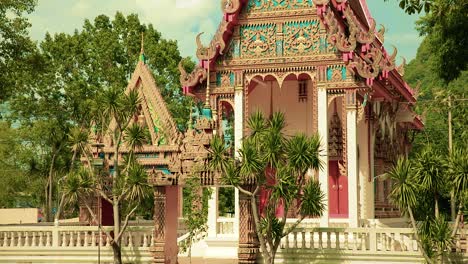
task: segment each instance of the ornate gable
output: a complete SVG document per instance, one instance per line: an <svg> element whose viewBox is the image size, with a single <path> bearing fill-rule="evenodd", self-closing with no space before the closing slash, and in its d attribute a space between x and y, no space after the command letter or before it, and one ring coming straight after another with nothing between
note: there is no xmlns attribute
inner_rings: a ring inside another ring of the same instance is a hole
<svg viewBox="0 0 468 264"><path fill-rule="evenodd" d="M128 92L136 88L142 101L139 112L138 120L145 123L150 133L151 137L152 145L173 145L178 138L179 140L179 133L175 123L161 95L150 70L144 62L140 59L125 92Z"/></svg>

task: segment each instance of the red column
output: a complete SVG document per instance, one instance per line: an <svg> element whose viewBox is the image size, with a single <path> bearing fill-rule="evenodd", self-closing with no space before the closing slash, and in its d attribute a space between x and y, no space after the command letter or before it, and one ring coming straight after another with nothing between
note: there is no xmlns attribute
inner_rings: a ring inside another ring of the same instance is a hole
<svg viewBox="0 0 468 264"><path fill-rule="evenodd" d="M255 230L255 225L250 202L250 197L240 192L239 195L239 207L240 211L239 228L239 235L238 258L238 264L252 264L257 263L256 259L259 251L259 245L257 236ZM250 186L243 186L246 190L251 190Z"/></svg>
<svg viewBox="0 0 468 264"><path fill-rule="evenodd" d="M150 248L153 258L153 263L164 264L168 264L177 263L177 256L178 252L177 241L177 224L178 212L177 208L178 200L178 186L158 186L154 188L154 224L155 228L154 235L154 247Z"/></svg>

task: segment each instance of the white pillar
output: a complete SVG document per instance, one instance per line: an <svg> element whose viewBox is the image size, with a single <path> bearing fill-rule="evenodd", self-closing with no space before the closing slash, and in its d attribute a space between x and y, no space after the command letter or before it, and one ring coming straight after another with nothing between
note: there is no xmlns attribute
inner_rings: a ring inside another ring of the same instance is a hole
<svg viewBox="0 0 468 264"><path fill-rule="evenodd" d="M357 127L359 132L358 140L359 152L360 153L358 161L359 169L359 178L360 194L359 198L360 210L360 219L370 219L374 218L374 187L373 185L371 163L372 154L369 150L372 143L370 142L372 137L368 121L365 120L365 113L358 116L358 123Z"/></svg>
<svg viewBox="0 0 468 264"><path fill-rule="evenodd" d="M325 88L319 86L318 89L317 103L318 119L318 133L321 139L322 158L323 166L319 173L319 180L322 192L325 194L326 204L325 209L323 215L320 219L320 227L328 227L329 223L329 203L328 180L329 177L328 172L328 103L327 92Z"/></svg>
<svg viewBox="0 0 468 264"><path fill-rule="evenodd" d="M235 88L234 97L234 140L235 156L238 157L238 151L241 147L242 145L243 129L243 120L244 114L243 112L244 108L243 91L243 87L237 87Z"/></svg>
<svg viewBox="0 0 468 264"><path fill-rule="evenodd" d="M358 198L359 194L358 182L358 167L357 144L357 118L356 99L356 95L355 91L351 91L346 93L346 99L345 103L347 104L346 118L347 130L347 159L348 181L348 191L349 213L349 227L353 228L359 226Z"/></svg>
<svg viewBox="0 0 468 264"><path fill-rule="evenodd" d="M215 238L217 235L217 228L218 208L218 187L211 187L211 191L212 193L210 198L208 201L208 217L207 221L208 231L208 237L211 238Z"/></svg>
<svg viewBox="0 0 468 264"><path fill-rule="evenodd" d="M244 101L243 95L244 91L243 86L236 86L234 94L234 141L235 157L238 158L239 156L238 150L241 148L242 144L243 133ZM234 235L237 239L239 235L239 220L240 216L239 199L239 190L235 187L235 204L234 227L233 225ZM241 80L238 84L242 84Z"/></svg>

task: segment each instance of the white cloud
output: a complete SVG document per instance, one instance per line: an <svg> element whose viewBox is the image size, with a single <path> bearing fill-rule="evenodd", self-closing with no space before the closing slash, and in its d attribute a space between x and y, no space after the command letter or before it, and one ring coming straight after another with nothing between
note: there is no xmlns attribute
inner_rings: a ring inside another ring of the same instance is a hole
<svg viewBox="0 0 468 264"><path fill-rule="evenodd" d="M156 29L163 33L164 37L177 40L179 44L179 47L183 56L194 56L196 47L195 42L195 36L200 32L206 32L202 39L204 43L208 43L210 38L215 32L221 16L221 10L219 7L219 1L207 0L142 0L135 0L136 5L140 11L139 13L142 20L152 23Z"/></svg>

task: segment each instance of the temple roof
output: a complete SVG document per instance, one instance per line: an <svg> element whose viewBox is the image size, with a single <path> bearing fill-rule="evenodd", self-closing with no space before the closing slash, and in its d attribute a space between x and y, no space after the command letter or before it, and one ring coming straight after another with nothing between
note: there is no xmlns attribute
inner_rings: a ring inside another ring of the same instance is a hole
<svg viewBox="0 0 468 264"><path fill-rule="evenodd" d="M162 132L166 134L167 140L173 141L178 138L179 133L175 122L169 111L156 83L152 73L145 61L144 53L141 53L139 61L127 87L126 92L128 92L133 89L138 89L140 95L142 100L143 112L149 123L158 128Z"/></svg>
<svg viewBox="0 0 468 264"><path fill-rule="evenodd" d="M188 73L181 67L181 81L185 93L198 84L204 81L207 77L206 70L208 67L208 63L214 68L214 62L218 56L222 55L227 48L229 42L233 32L233 28L237 25L239 15L244 5L248 3L248 0L222 0L224 14L211 42L206 48L202 46L198 35L197 38L197 55L199 63L192 73ZM353 11L347 13L347 23L338 22L339 26L344 25L350 26L351 19L357 25L358 31L363 33L370 41L365 45L369 49L373 46L381 51L386 64L390 65L394 64L394 60L396 56L396 47L392 56L387 52L383 46L385 27L379 31L375 30L375 22L371 15L367 6L366 0L338 0L334 1L326 0L312 0L317 9L317 13L324 23L326 24L325 10L332 8L346 13L348 9ZM412 104L415 102L414 93L410 87L403 81L402 76L395 66L384 69L382 75L386 78L391 75L392 85L396 86L398 90L405 99ZM353 53L360 54L361 52L356 49L349 52L341 52L346 63L352 63L349 59L353 57ZM375 77L368 77L360 75L368 80L368 85L371 86ZM334 14L334 19L342 21L344 20L343 16ZM368 34L369 29L373 36L371 39ZM354 64L355 72L360 73ZM327 25L327 30L330 31L330 25Z"/></svg>

